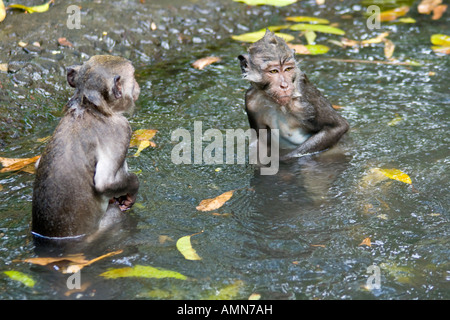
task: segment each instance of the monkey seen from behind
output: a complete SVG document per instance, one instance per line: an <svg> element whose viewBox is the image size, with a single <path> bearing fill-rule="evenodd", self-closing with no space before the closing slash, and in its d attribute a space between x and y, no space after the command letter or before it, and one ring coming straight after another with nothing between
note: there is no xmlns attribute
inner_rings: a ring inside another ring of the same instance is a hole
<svg viewBox="0 0 450 320"><path fill-rule="evenodd" d="M75 93L65 106L64 115L48 143L37 165L32 204L32 232L35 237L49 239L72 239L97 234L122 219L124 211L130 208L135 202L140 182L135 174L128 172L126 156L132 132L129 123L122 113L131 113L141 90L134 77L134 68L128 60L120 57L101 55L91 58L82 65L67 68L67 80L70 86L75 88Z"/></svg>
<svg viewBox="0 0 450 320"><path fill-rule="evenodd" d="M250 81L251 85L245 96L245 107L251 128L255 130L258 135L260 129L266 129L268 133L267 142L271 148L271 134L275 133L274 129L278 129L280 160L286 160L327 149L337 143L349 127L348 122L334 110L331 104L317 88L310 82L305 74L300 70L296 61L294 51L288 47L284 40L267 29L263 38L251 45L248 50L248 54L239 55L240 64L244 79Z"/></svg>

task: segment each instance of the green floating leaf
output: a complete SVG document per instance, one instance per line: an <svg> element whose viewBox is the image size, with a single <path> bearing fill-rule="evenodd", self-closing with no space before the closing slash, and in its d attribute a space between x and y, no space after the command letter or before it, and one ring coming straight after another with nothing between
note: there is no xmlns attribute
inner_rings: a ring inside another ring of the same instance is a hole
<svg viewBox="0 0 450 320"><path fill-rule="evenodd" d="M298 1L296 0L232 0L235 2L241 2L251 6L263 5L267 5L280 7L289 5L294 3Z"/></svg>
<svg viewBox="0 0 450 320"><path fill-rule="evenodd" d="M273 32L274 32L284 29L289 29L290 25L278 25L276 26L268 26L267 29L268 29Z"/></svg>
<svg viewBox="0 0 450 320"><path fill-rule="evenodd" d="M187 277L177 272L148 266L137 265L133 267L118 268L116 269L111 269L99 275L109 279L113 279L127 277L153 278L173 278L182 280L186 280Z"/></svg>
<svg viewBox="0 0 450 320"><path fill-rule="evenodd" d="M30 277L30 276L19 271L11 270L9 271L4 271L4 275L5 273L7 276L13 280L18 281L20 282L26 286L31 288L34 287L35 284L35 280Z"/></svg>
<svg viewBox="0 0 450 320"><path fill-rule="evenodd" d="M397 20L398 22L405 23L416 23L416 20L410 17L404 17L406 18L401 18Z"/></svg>
<svg viewBox="0 0 450 320"><path fill-rule="evenodd" d="M290 25L290 29L296 31L306 31L306 30L318 32L325 33L340 35L344 35L345 31L341 29L321 24L295 24L291 26Z"/></svg>
<svg viewBox="0 0 450 320"><path fill-rule="evenodd" d="M243 34L239 35L233 35L230 37L234 40L244 42L248 42L253 43L259 40L265 35L266 31L267 30L264 29L257 31ZM294 37L293 35L283 33L275 33L275 35L282 38L287 42L293 41Z"/></svg>
<svg viewBox="0 0 450 320"><path fill-rule="evenodd" d="M309 44L304 46L307 48L311 55L317 55L324 54L328 52L330 48L328 46L316 44L315 45Z"/></svg>
<svg viewBox="0 0 450 320"><path fill-rule="evenodd" d="M176 245L177 248L182 255L188 260L201 260L201 257L197 254L195 250L192 246L190 240L192 235L188 236L184 236L177 240Z"/></svg>
<svg viewBox="0 0 450 320"><path fill-rule="evenodd" d="M443 34L433 34L431 37L431 43L435 45L448 46L450 46L450 36Z"/></svg>
<svg viewBox="0 0 450 320"><path fill-rule="evenodd" d="M308 22L318 24L329 24L329 21L326 19L314 17L306 16L293 16L291 17L286 17L285 20L295 22Z"/></svg>
<svg viewBox="0 0 450 320"><path fill-rule="evenodd" d="M314 31L308 30L306 31L305 32L305 37L307 41L308 45L313 45L316 38L316 33Z"/></svg>

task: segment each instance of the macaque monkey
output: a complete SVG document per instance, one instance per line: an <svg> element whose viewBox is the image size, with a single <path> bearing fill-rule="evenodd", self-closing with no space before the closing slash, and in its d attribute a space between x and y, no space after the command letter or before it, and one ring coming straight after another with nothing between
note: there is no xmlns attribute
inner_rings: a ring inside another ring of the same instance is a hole
<svg viewBox="0 0 450 320"><path fill-rule="evenodd" d="M64 115L48 143L36 167L36 176L34 185L32 207L32 232L35 237L49 239L67 239L88 237L104 230L122 219L124 212L134 204L139 186L139 181L135 174L128 172L126 156L132 132L129 124L122 112L132 113L140 92L140 88L134 77L134 68L128 60L116 56L99 55L91 58L82 65L67 68L67 80L70 86L75 88L75 93L65 106Z"/></svg>
<svg viewBox="0 0 450 320"><path fill-rule="evenodd" d="M239 55L240 64L244 79L250 80L251 86L245 94L245 107L251 128L258 133L260 129L268 129L268 144L271 142L271 130L278 129L279 136L280 160L286 160L321 151L329 148L335 144L349 128L348 122L336 112L330 103L299 68L294 55L294 51L288 47L284 40L267 30L263 38L251 45L248 50L248 54ZM270 147L275 147L273 142Z"/></svg>

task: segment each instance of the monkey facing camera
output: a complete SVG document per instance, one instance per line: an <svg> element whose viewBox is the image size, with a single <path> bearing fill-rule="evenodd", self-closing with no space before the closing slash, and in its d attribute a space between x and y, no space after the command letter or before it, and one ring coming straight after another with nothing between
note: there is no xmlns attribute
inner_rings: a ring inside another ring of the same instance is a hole
<svg viewBox="0 0 450 320"><path fill-rule="evenodd" d="M100 55L92 57L82 65L67 68L67 80L70 86L75 88L75 92L65 107L64 114L53 134L36 166L36 175L33 192L32 209L32 232L35 238L54 239L89 239L95 235L122 220L125 212L134 204L139 187L139 181L135 174L128 172L126 157L132 133L129 123L122 113L132 113L140 91L139 86L134 77L134 68L128 60L114 56Z"/></svg>
<svg viewBox="0 0 450 320"><path fill-rule="evenodd" d="M273 148L275 139L271 139L271 130L278 129L280 160L287 160L328 149L338 142L344 133L348 131L349 123L335 111L331 104L317 88L309 81L307 77L300 69L295 59L295 52L289 48L284 40L267 30L263 38L251 45L248 50L248 54L239 55L240 65L244 79L252 83L245 96L245 107L251 128L255 130L258 135L260 129L266 129L268 133L268 146Z"/></svg>

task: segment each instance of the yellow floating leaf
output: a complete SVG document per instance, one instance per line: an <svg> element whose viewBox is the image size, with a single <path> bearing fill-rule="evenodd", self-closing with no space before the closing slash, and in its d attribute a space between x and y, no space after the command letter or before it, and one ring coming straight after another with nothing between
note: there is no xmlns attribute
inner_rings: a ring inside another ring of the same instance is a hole
<svg viewBox="0 0 450 320"><path fill-rule="evenodd" d="M448 46L450 46L450 36L443 34L433 34L430 40L433 45Z"/></svg>
<svg viewBox="0 0 450 320"><path fill-rule="evenodd" d="M1 22L5 19L6 15L6 12L4 4L2 0L0 0L0 22Z"/></svg>
<svg viewBox="0 0 450 320"><path fill-rule="evenodd" d="M50 4L54 3L54 0L50 0L50 1L44 4L36 6L32 6L30 7L18 4L13 4L8 6L7 9L20 9L24 10L29 13L33 13L36 12L40 13L45 12L49 10Z"/></svg>
<svg viewBox="0 0 450 320"><path fill-rule="evenodd" d="M232 0L235 2L241 2L251 6L263 5L267 5L280 7L289 5L294 3L298 1L296 0Z"/></svg>
<svg viewBox="0 0 450 320"><path fill-rule="evenodd" d="M383 174L379 168L371 168L367 174L362 178L360 183L359 186L364 189L375 185L380 182L388 179L388 177Z"/></svg>
<svg viewBox="0 0 450 320"><path fill-rule="evenodd" d="M340 35L344 35L345 31L341 29L327 25L319 24L305 24L299 23L301 24L295 24L291 26L290 27L291 30L298 31L304 31L308 30L317 32L333 34Z"/></svg>
<svg viewBox="0 0 450 320"><path fill-rule="evenodd" d="M232 197L234 190L231 190L220 195L215 198L202 200L198 206L196 208L197 210L202 211L211 211L219 208Z"/></svg>
<svg viewBox="0 0 450 320"><path fill-rule="evenodd" d="M243 34L239 35L232 35L231 37L232 39L237 41L253 43L259 40L265 35L267 29L263 29L258 31ZM294 36L284 33L279 33L275 32L275 35L282 38L287 42L293 41L294 37Z"/></svg>
<svg viewBox="0 0 450 320"><path fill-rule="evenodd" d="M158 278L156 279L167 278L173 278L182 280L186 280L187 278L186 276L177 272L169 270L147 266L137 265L133 267L128 267L115 269L111 269L99 275L108 279L114 279L126 277L153 278Z"/></svg>
<svg viewBox="0 0 450 320"><path fill-rule="evenodd" d="M273 32L279 31L284 29L288 29L290 25L277 25L273 26L269 26L266 28Z"/></svg>
<svg viewBox="0 0 450 320"><path fill-rule="evenodd" d="M0 170L0 173L14 171L20 170L29 165L36 162L40 157L41 156L34 156L36 157L28 158L6 158L0 157L0 163L5 167Z"/></svg>
<svg viewBox="0 0 450 320"><path fill-rule="evenodd" d="M371 242L370 237L368 237L364 239L359 245L359 246L364 245L371 247Z"/></svg>
<svg viewBox="0 0 450 320"><path fill-rule="evenodd" d="M130 147L138 147L138 148L137 152L133 155L136 157L140 155L141 151L150 146L155 147L156 147L156 144L152 141L150 141L155 135L158 131L159 130L149 129L140 129L133 132L130 142Z"/></svg>
<svg viewBox="0 0 450 320"><path fill-rule="evenodd" d="M19 271L11 270L9 271L4 271L4 275L5 274L10 278L13 280L18 281L30 288L34 287L35 283L35 280L28 275Z"/></svg>
<svg viewBox="0 0 450 320"><path fill-rule="evenodd" d="M261 295L257 293L252 293L248 298L248 300L259 300L261 299Z"/></svg>
<svg viewBox="0 0 450 320"><path fill-rule="evenodd" d="M329 24L329 21L326 19L319 18L315 17L305 16L294 16L290 17L286 17L285 20L295 22L308 22L318 24Z"/></svg>
<svg viewBox="0 0 450 320"><path fill-rule="evenodd" d="M196 233L191 235L182 237L181 238L177 240L176 245L177 248L182 255L188 260L201 260L201 258L196 252L194 248L192 247L191 242L191 236L193 236L198 234L200 233Z"/></svg>
<svg viewBox="0 0 450 320"><path fill-rule="evenodd" d="M203 68L213 63L221 61L221 57L209 56L196 60L192 65L193 67L200 70L205 69Z"/></svg>
<svg viewBox="0 0 450 320"><path fill-rule="evenodd" d="M413 183L412 182L409 176L405 173L397 169L379 169L382 174L391 179L395 180L409 184Z"/></svg>

